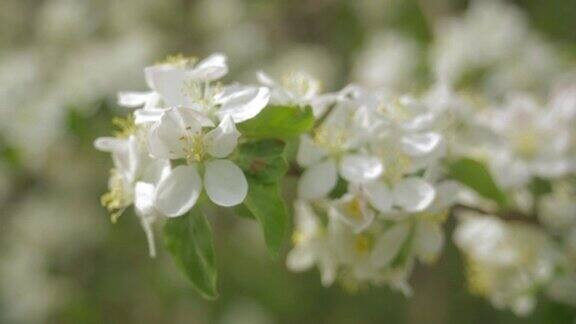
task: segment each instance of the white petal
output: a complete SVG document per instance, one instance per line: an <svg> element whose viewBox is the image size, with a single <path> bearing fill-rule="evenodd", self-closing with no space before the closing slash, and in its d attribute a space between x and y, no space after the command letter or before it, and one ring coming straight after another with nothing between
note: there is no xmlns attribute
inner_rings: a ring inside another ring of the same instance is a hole
<svg viewBox="0 0 576 324"><path fill-rule="evenodd" d="M410 229L409 225L406 222L402 222L393 226L380 235L375 242L371 257L371 262L377 269L388 265L398 254L402 246L408 237Z"/></svg>
<svg viewBox="0 0 576 324"><path fill-rule="evenodd" d="M162 109L156 108L154 109L139 109L135 111L134 112L135 124L139 125L141 124L159 121L162 116L163 112L164 114L165 109Z"/></svg>
<svg viewBox="0 0 576 324"><path fill-rule="evenodd" d="M158 210L165 215L171 217L181 216L192 208L195 204L201 191L202 185L202 181L197 171L195 166L186 166L182 165L173 169L171 173L158 184L155 196L155 205Z"/></svg>
<svg viewBox="0 0 576 324"><path fill-rule="evenodd" d="M111 152L124 150L127 146L127 142L125 139L121 139L114 137L98 137L94 142L94 144L95 148L101 151L107 152Z"/></svg>
<svg viewBox="0 0 576 324"><path fill-rule="evenodd" d="M225 55L217 53L210 56L201 61L195 66L193 70L188 73L189 77L196 80L203 81L213 81L219 79L228 73L227 58Z"/></svg>
<svg viewBox="0 0 576 324"><path fill-rule="evenodd" d="M154 205L155 190L155 186L153 184L140 181L136 183L134 197L134 205L136 212L139 216L144 217L152 216L156 214L156 209Z"/></svg>
<svg viewBox="0 0 576 324"><path fill-rule="evenodd" d="M357 233L364 231L373 221L375 217L374 211L368 207L365 201L359 196L348 193L336 201L334 205L330 208L328 213L331 218L337 218L346 224L352 227L354 232Z"/></svg>
<svg viewBox="0 0 576 324"><path fill-rule="evenodd" d="M171 165L169 160L165 159L150 159L146 164L144 170L140 176L140 180L146 182L156 184L170 174L171 170Z"/></svg>
<svg viewBox="0 0 576 324"><path fill-rule="evenodd" d="M160 215L159 214L154 205L155 186L153 184L142 182L137 182L135 188L135 197L134 202L136 214L140 217L141 223L142 226L146 235L148 244L150 257L156 257L156 249L153 228L153 224Z"/></svg>
<svg viewBox="0 0 576 324"><path fill-rule="evenodd" d="M422 179L413 177L414 178L407 178L403 180L394 187L393 193L395 204L408 212L419 212L427 208L432 203L435 198L436 194L434 187L429 184Z"/></svg>
<svg viewBox="0 0 576 324"><path fill-rule="evenodd" d="M328 195L336 185L338 179L336 166L333 160L326 160L307 169L303 174L298 183L298 195L300 198L311 199L319 199Z"/></svg>
<svg viewBox="0 0 576 324"><path fill-rule="evenodd" d="M432 113L424 113L417 115L408 121L401 124L402 128L408 131L418 131L426 129L431 127L435 121L436 115Z"/></svg>
<svg viewBox="0 0 576 324"><path fill-rule="evenodd" d="M337 272L337 268L336 261L333 256L323 254L318 262L318 267L321 274L321 282L324 287L328 287L332 285L336 278Z"/></svg>
<svg viewBox="0 0 576 324"><path fill-rule="evenodd" d="M417 223L415 235L415 247L417 255L422 262L429 263L434 262L437 258L444 244L444 236L440 224L433 222L424 220Z"/></svg>
<svg viewBox="0 0 576 324"><path fill-rule="evenodd" d="M278 83L272 78L269 75L262 71L257 71L256 74L258 82L262 83L261 84L270 88L275 88L279 87Z"/></svg>
<svg viewBox="0 0 576 324"><path fill-rule="evenodd" d="M432 152L441 144L442 138L440 134L433 132L429 132L422 134L412 134L402 137L401 141L404 152L412 156L420 156L425 155Z"/></svg>
<svg viewBox="0 0 576 324"><path fill-rule="evenodd" d="M197 118L198 113L191 109L178 107L166 110L159 121L153 125L150 131L148 144L150 153L155 157L160 158L164 158L175 159L184 157L185 153L184 150L187 143L186 138L201 131L201 125Z"/></svg>
<svg viewBox="0 0 576 324"><path fill-rule="evenodd" d="M342 160L340 168L340 173L344 179L352 183L363 183L378 178L382 173L384 169L381 161L377 158L372 156L357 154L345 156Z"/></svg>
<svg viewBox="0 0 576 324"><path fill-rule="evenodd" d="M243 87L243 88L218 99L218 102L222 104L220 108L216 113L220 119L227 115L231 115L235 123L239 123L255 117L257 115L265 108L269 101L270 97L270 92L268 88L262 87Z"/></svg>
<svg viewBox="0 0 576 324"><path fill-rule="evenodd" d="M231 116L225 116L217 127L206 134L205 138L205 142L209 154L217 158L224 158L233 152L237 145L240 134L237 130Z"/></svg>
<svg viewBox="0 0 576 324"><path fill-rule="evenodd" d="M383 213L390 212L393 202L393 197L391 192L387 185L379 181L375 181L366 184L363 186L363 190L368 200L373 207L379 211Z"/></svg>
<svg viewBox="0 0 576 324"><path fill-rule="evenodd" d="M168 65L156 65L158 66L147 67L145 70L145 74L147 82L151 88L160 94L167 106L188 106L192 103L190 99L186 94L186 83L188 79L186 75L186 71L184 69L175 67Z"/></svg>
<svg viewBox="0 0 576 324"><path fill-rule="evenodd" d="M304 271L310 268L314 265L315 260L315 256L312 249L306 246L301 247L296 247L291 250L288 254L286 260L288 269L292 271L299 272Z"/></svg>
<svg viewBox="0 0 576 324"><path fill-rule="evenodd" d="M305 134L300 137L300 141L296 158L298 164L303 167L308 167L318 162L326 156L326 154L324 150L316 145L315 144L309 135Z"/></svg>
<svg viewBox="0 0 576 324"><path fill-rule="evenodd" d="M435 208L442 210L450 207L457 202L458 197L461 187L458 182L449 180L445 180L440 183L436 186L436 193L437 191L436 197Z"/></svg>
<svg viewBox="0 0 576 324"><path fill-rule="evenodd" d="M153 92L118 92L118 105L128 107L137 107L145 105L149 100L153 98Z"/></svg>
<svg viewBox="0 0 576 324"><path fill-rule="evenodd" d="M237 205L244 201L248 191L248 183L241 169L235 164L228 160L215 160L206 163L205 180L205 189L210 199L215 203L221 206L227 207Z"/></svg>

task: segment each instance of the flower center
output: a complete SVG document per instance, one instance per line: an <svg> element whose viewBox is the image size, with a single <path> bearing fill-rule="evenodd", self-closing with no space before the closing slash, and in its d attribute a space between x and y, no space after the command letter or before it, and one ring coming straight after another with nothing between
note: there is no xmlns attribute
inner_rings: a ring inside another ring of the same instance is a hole
<svg viewBox="0 0 576 324"><path fill-rule="evenodd" d="M189 81L185 83L183 91L185 95L202 108L204 113L211 113L211 110L216 106L216 102L215 97L222 91L222 87L219 83L211 84L207 82Z"/></svg>
<svg viewBox="0 0 576 324"><path fill-rule="evenodd" d="M409 156L401 152L397 151L388 151L388 156L384 159L388 161L387 162L384 174L384 178L388 183L392 184L396 183L401 180L406 173L412 168L412 161Z"/></svg>
<svg viewBox="0 0 576 324"><path fill-rule="evenodd" d="M519 131L514 134L511 139L514 149L520 156L529 158L535 156L538 150L538 136L535 131L529 130L525 130L523 131Z"/></svg>
<svg viewBox="0 0 576 324"><path fill-rule="evenodd" d="M190 164L199 162L203 161L206 153L204 139L203 134L199 133L200 134L194 134L181 137L180 140L184 141L183 149L185 158L187 163Z"/></svg>
<svg viewBox="0 0 576 324"><path fill-rule="evenodd" d="M287 89L297 97L305 97L309 96L318 92L320 87L319 83L308 75L303 73L289 73L282 79L282 83L283 87Z"/></svg>
<svg viewBox="0 0 576 324"><path fill-rule="evenodd" d="M127 138L131 135L137 134L137 127L133 115L129 115L123 118L121 117L114 117L112 120L112 124L115 129L113 133L115 137L120 138Z"/></svg>
<svg viewBox="0 0 576 324"><path fill-rule="evenodd" d="M354 241L354 250L359 254L364 254L370 251L371 250L373 241L371 236L367 234L360 234L358 235L357 235Z"/></svg>
<svg viewBox="0 0 576 324"><path fill-rule="evenodd" d="M338 155L343 149L347 135L347 133L343 130L329 129L324 126L320 126L315 129L313 139L314 143L318 146L324 149L329 153L333 155Z"/></svg>
<svg viewBox="0 0 576 324"><path fill-rule="evenodd" d="M344 209L346 213L347 216L353 218L359 221L362 217L362 207L360 198L356 197L344 205Z"/></svg>
<svg viewBox="0 0 576 324"><path fill-rule="evenodd" d="M121 216L125 209L130 203L129 194L125 190L123 177L115 169L111 169L111 175L109 185L109 191L102 195L101 199L101 203L108 211L110 214L111 220L114 224L120 216Z"/></svg>

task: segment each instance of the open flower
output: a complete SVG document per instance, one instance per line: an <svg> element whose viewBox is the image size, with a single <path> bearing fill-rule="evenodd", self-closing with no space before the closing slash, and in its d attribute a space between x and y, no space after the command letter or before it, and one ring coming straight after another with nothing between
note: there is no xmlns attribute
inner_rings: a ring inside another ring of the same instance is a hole
<svg viewBox="0 0 576 324"><path fill-rule="evenodd" d="M177 107L166 110L159 121L152 126L149 136L150 153L157 158L178 159L184 159L187 164L176 167L157 185L154 204L158 210L167 216L174 217L182 215L194 206L204 186L209 198L216 204L227 207L236 205L242 202L246 196L248 188L247 181L242 171L236 164L224 158L233 152L236 147L239 133L236 129L231 116L225 116L217 127L205 133L202 126L208 124L209 120L202 120L202 116L192 109L188 108Z"/></svg>
<svg viewBox="0 0 576 324"><path fill-rule="evenodd" d="M293 237L294 248L288 254L286 263L289 269L293 271L304 271L316 264L320 270L322 278L322 285L327 286L332 284L336 277L336 273L337 261L331 247L330 237L328 232L323 225L320 219L313 209L311 205L302 200L295 201L295 224L296 228Z"/></svg>
<svg viewBox="0 0 576 324"><path fill-rule="evenodd" d="M120 92L118 100L120 105L131 107L144 107L135 111L135 119L137 124L158 121L165 109L172 107L182 107L191 108L211 119L222 120L226 115L230 115L235 123L241 122L254 117L267 105L270 97L270 90L265 87L246 86L236 84L225 86L215 82L228 73L227 58L221 54L214 54L196 64L196 59L178 56L169 58L166 62L145 68L146 82L152 91L144 92Z"/></svg>
<svg viewBox="0 0 576 324"><path fill-rule="evenodd" d="M152 159L137 134L132 134L126 138L106 137L99 138L94 142L97 149L111 153L114 163L114 167L109 182L109 192L103 195L102 200L103 205L110 211L113 223L122 214L124 210L132 204L145 232L148 242L150 256L154 257L156 253L154 235L152 226L162 215L151 203L157 183L169 173L170 169L169 159Z"/></svg>

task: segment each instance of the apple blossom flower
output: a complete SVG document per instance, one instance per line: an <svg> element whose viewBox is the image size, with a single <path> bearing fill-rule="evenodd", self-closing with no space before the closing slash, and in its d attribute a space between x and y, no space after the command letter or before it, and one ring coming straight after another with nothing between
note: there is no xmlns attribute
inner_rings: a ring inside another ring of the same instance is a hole
<svg viewBox="0 0 576 324"><path fill-rule="evenodd" d="M204 187L210 200L219 205L227 207L236 205L242 202L246 196L248 188L248 184L243 172L236 164L225 158L235 150L239 134L230 115L225 116L218 126L205 133L204 126L209 120L203 120L204 117L192 108L176 107L165 110L160 119L151 127L148 139L150 152L153 157L163 159L183 159L185 164L177 166L164 178L159 182L155 192L154 205L160 212L169 217L181 216L194 206Z"/></svg>

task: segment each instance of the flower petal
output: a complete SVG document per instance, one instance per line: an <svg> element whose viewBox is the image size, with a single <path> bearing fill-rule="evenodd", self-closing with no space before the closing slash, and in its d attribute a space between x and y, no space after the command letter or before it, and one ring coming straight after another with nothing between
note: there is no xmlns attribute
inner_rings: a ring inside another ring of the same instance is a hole
<svg viewBox="0 0 576 324"><path fill-rule="evenodd" d="M411 178L407 178L403 180L394 187L393 193L395 204L408 212L419 212L427 208L434 201L436 194L435 188L420 178L413 177Z"/></svg>
<svg viewBox="0 0 576 324"><path fill-rule="evenodd" d="M205 182L205 189L210 199L215 203L221 206L228 207L239 204L244 201L248 191L248 184L244 174L238 166L229 160L215 160L206 163Z"/></svg>
<svg viewBox="0 0 576 324"><path fill-rule="evenodd" d="M365 184L363 187L363 190L369 203L376 209L381 212L384 213L390 212L392 207L393 201L393 197L391 191L386 184L379 181L376 181Z"/></svg>
<svg viewBox="0 0 576 324"><path fill-rule="evenodd" d="M420 156L425 155L432 152L440 145L442 141L442 137L440 134L433 132L429 132L421 134L412 134L402 137L401 141L404 152L412 156Z"/></svg>
<svg viewBox="0 0 576 324"><path fill-rule="evenodd" d="M326 156L326 152L315 144L309 135L305 134L300 137L300 141L296 158L298 164L303 167L308 167L318 162Z"/></svg>
<svg viewBox="0 0 576 324"><path fill-rule="evenodd" d="M316 256L313 252L313 250L306 246L301 247L297 246L290 251L287 256L286 262L288 269L292 271L299 272L307 270L313 266L316 260Z"/></svg>
<svg viewBox="0 0 576 324"><path fill-rule="evenodd" d="M227 115L231 115L235 123L239 123L245 121L254 117L264 109L268 103L270 98L270 90L265 87L235 87L236 89L218 98L217 101L221 104L221 108L215 114L221 119Z"/></svg>
<svg viewBox="0 0 576 324"><path fill-rule="evenodd" d="M156 257L156 249L153 229L152 226L159 214L154 205L155 186L153 184L142 182L137 182L135 188L135 197L134 202L136 213L140 218L142 226L146 235L148 243L150 257Z"/></svg>
<svg viewBox="0 0 576 324"><path fill-rule="evenodd" d="M344 179L352 183L363 183L378 178L382 173L384 169L383 165L379 159L373 156L357 154L352 154L350 155L346 155L342 160L340 167L340 173Z"/></svg>
<svg viewBox="0 0 576 324"><path fill-rule="evenodd" d="M144 105L153 98L153 92L118 92L118 105L128 107L134 108L135 107L139 107Z"/></svg>
<svg viewBox="0 0 576 324"><path fill-rule="evenodd" d="M159 121L152 126L149 135L149 148L150 152L154 157L163 158L175 159L184 157L185 153L184 149L187 144L186 138L201 131L201 125L197 117L198 113L189 108L176 107L166 110L161 117Z"/></svg>
<svg viewBox="0 0 576 324"><path fill-rule="evenodd" d="M195 204L200 194L202 186L202 181L195 166L188 166L182 165L173 169L171 173L158 184L156 191L154 204L160 212L169 217L174 217L181 216L192 208Z"/></svg>
<svg viewBox="0 0 576 324"><path fill-rule="evenodd" d="M375 268L380 268L386 266L396 257L407 238L410 230L409 225L405 222L401 222L401 223L394 225L377 238L371 255L371 262Z"/></svg>
<svg viewBox="0 0 576 324"><path fill-rule="evenodd" d="M206 144L208 153L214 157L219 158L224 158L233 152L237 145L238 139L240 135L236 128L231 116L225 116L217 127L207 133L205 137L205 144Z"/></svg>
<svg viewBox="0 0 576 324"><path fill-rule="evenodd" d="M437 258L444 244L444 236L440 224L434 222L422 220L418 222L416 226L415 239L415 249L419 259L423 262L428 263L434 262Z"/></svg>
<svg viewBox="0 0 576 324"><path fill-rule="evenodd" d="M124 139L122 139L114 137L98 137L94 142L94 147L99 150L101 151L108 152L113 152L118 151L125 150L127 146L127 141Z"/></svg>
<svg viewBox="0 0 576 324"><path fill-rule="evenodd" d="M135 111L134 112L134 122L138 125L146 123L155 122L159 121L162 116L163 112L164 114L165 109L154 108L152 109L139 109Z"/></svg>
<svg viewBox="0 0 576 324"><path fill-rule="evenodd" d="M160 94L166 105L170 107L177 106L188 106L192 103L190 98L185 94L187 79L186 72L184 69L168 65L156 65L158 66L147 67L145 70L145 74L148 85L154 90Z"/></svg>
<svg viewBox="0 0 576 324"><path fill-rule="evenodd" d="M136 183L134 197L134 206L137 214L142 217L146 217L149 215L154 215L156 210L154 204L155 187L153 184L140 181Z"/></svg>
<svg viewBox="0 0 576 324"><path fill-rule="evenodd" d="M336 185L338 179L336 166L334 161L328 159L307 169L303 174L298 183L298 195L300 198L311 199L319 199L328 195Z"/></svg>
<svg viewBox="0 0 576 324"><path fill-rule="evenodd" d="M365 230L373 221L375 217L374 211L368 207L366 203L363 199L363 197L353 194L347 193L341 198L335 201L335 202L328 211L330 217L339 219L344 223L352 227L352 228L355 233L359 233Z"/></svg>
<svg viewBox="0 0 576 324"><path fill-rule="evenodd" d="M188 74L190 78L201 81L213 81L219 79L228 73L227 58L224 54L216 53L206 58L198 63Z"/></svg>

